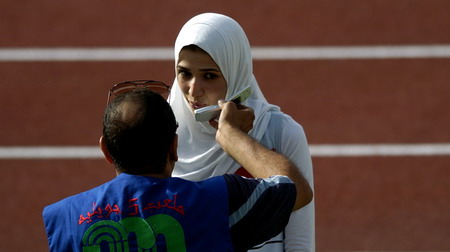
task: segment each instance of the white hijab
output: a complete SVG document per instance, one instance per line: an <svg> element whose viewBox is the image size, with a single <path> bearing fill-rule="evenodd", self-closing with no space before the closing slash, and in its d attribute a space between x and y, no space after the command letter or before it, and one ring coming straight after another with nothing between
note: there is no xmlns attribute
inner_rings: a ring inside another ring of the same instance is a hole
<svg viewBox="0 0 450 252"><path fill-rule="evenodd" d="M279 111L279 107L269 104L262 93L253 74L251 51L250 45L245 33L239 24L231 18L220 14L206 13L194 17L183 26L175 42L175 66L178 62L179 54L184 45L197 45L209 54L219 67L227 83L227 90L226 99L229 99L245 88L251 87L253 95L243 104L254 109L255 115L254 127L249 133L253 138L260 140L265 132L270 119L270 111ZM175 78L169 100L179 125L177 132L179 136L178 153L179 158L172 175L190 180L196 181L210 177L227 173L234 173L240 166L222 150L215 140L215 129L207 123L196 122L192 111L183 95Z"/></svg>

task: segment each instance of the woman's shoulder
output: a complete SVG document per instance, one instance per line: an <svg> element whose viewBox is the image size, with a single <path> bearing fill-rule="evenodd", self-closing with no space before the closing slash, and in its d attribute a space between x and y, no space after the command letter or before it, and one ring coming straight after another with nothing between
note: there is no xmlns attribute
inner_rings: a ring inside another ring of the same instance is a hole
<svg viewBox="0 0 450 252"><path fill-rule="evenodd" d="M271 112L271 115L270 120L268 126L268 130L271 131L277 130L286 131L291 131L295 132L300 131L302 133L303 129L302 125L292 118L291 116L280 111L274 111L276 112Z"/></svg>
<svg viewBox="0 0 450 252"><path fill-rule="evenodd" d="M286 148L291 148L293 144L295 146L300 144L306 140L306 136L303 127L296 121L290 116L282 112L271 112L271 116L267 128L263 137L262 142L265 146L274 149L283 151Z"/></svg>

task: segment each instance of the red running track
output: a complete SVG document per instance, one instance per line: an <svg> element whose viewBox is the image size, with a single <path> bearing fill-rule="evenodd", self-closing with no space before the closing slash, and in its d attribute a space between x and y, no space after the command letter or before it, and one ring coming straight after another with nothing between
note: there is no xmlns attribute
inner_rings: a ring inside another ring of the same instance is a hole
<svg viewBox="0 0 450 252"><path fill-rule="evenodd" d="M172 46L182 24L193 15L207 11L219 12L230 15L242 24L254 46L380 45L449 44L450 2L434 0L368 1L307 1L289 0L282 3L265 1L255 4L249 1L222 2L198 1L189 3L174 1L159 2L147 1L95 3L91 1L59 2L46 0L38 2L0 1L2 13L0 47L135 47ZM255 74L269 101L280 106L304 126L311 144L384 143L450 143L450 70L450 58L438 59L327 60L255 61ZM317 251L359 251L363 250L408 251L450 251L450 209L449 156L374 157L314 157ZM148 61L144 62L0 62L0 115L1 121L0 146L37 146L96 145L101 132L101 116L108 88L115 82L131 79L153 78L171 83L173 79L173 61ZM102 183L115 176L113 169L103 160L52 160L0 160L0 197L2 201L0 251L45 251L47 247L41 216L43 206Z"/></svg>

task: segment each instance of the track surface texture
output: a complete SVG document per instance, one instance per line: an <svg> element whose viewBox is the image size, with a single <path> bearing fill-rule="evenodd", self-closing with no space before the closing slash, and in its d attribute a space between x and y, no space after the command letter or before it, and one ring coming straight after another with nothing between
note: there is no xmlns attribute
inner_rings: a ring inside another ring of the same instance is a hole
<svg viewBox="0 0 450 252"><path fill-rule="evenodd" d="M299 0L275 1L122 1L24 1L2 0L0 4L0 49L43 48L121 48L172 47L180 28L190 17L203 12L217 12L229 15L238 21L247 33L252 46L294 47L404 45L450 45L450 0L376 0L311 1ZM278 105L304 127L310 145L333 144L391 144L450 143L450 58L445 58L367 59L254 60L254 73L269 101ZM450 156L374 156L347 156L325 157L313 155L316 210L316 251L450 251ZM116 61L0 61L0 146L96 146L101 132L101 120L108 90L113 83L133 79L157 79L172 85L175 64L170 60ZM114 169L101 159L8 159L0 159L0 199L2 203L0 229L0 251L47 251L47 243L41 215L44 206L107 181L114 176Z"/></svg>

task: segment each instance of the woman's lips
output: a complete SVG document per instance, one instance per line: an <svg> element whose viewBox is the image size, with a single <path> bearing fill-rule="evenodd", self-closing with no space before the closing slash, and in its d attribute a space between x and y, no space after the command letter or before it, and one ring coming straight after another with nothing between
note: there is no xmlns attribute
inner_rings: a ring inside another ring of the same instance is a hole
<svg viewBox="0 0 450 252"><path fill-rule="evenodd" d="M207 106L207 105L202 103L196 102L192 102L191 100L190 104L191 106L194 110Z"/></svg>

